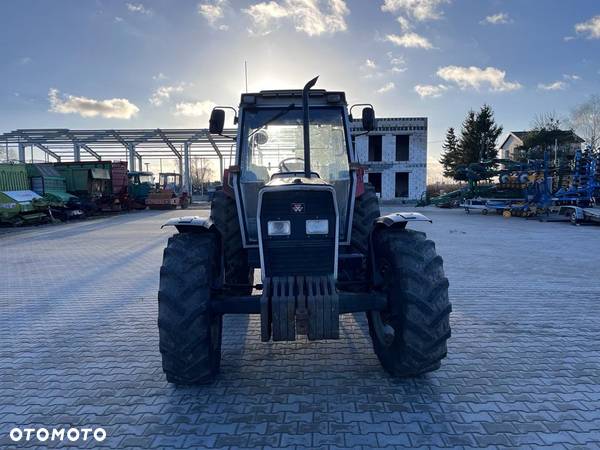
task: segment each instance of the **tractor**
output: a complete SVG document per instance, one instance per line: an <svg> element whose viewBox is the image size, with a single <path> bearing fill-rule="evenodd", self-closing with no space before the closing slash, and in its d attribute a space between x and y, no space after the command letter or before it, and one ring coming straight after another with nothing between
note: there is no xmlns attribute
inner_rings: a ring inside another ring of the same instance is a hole
<svg viewBox="0 0 600 450"><path fill-rule="evenodd" d="M407 228L408 222L431 221L421 214L401 212L382 215L374 188L364 182L364 168L356 159L350 128L352 117L343 92L312 89L318 77L301 89L244 93L233 121L237 126L236 164L224 171L223 188L215 192L209 217L190 216L168 220L163 226L173 226L179 231L170 237L163 255L158 294L159 348L167 381L179 385L211 383L220 370L223 318L225 314L259 314L261 341L293 341L301 334L311 341L340 338L340 314L366 314L374 351L385 370L395 377L412 377L438 369L447 353L447 340L450 336L448 282L434 244L421 232ZM224 136L225 107L215 107L210 118L209 133ZM376 128L373 106L361 104L364 134ZM255 284L254 270L260 268L261 280Z"/></svg>
<svg viewBox="0 0 600 450"><path fill-rule="evenodd" d="M149 209L176 209L178 205L183 209L187 208L191 202L187 192L183 190L180 174L171 172L165 173L160 172L159 175L159 181L156 186L148 195L145 202Z"/></svg>

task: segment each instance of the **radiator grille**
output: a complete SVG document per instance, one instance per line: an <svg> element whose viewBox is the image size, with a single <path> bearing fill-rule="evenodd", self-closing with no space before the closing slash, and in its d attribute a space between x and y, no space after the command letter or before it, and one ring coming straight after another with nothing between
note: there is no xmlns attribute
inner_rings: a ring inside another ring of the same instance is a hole
<svg viewBox="0 0 600 450"><path fill-rule="evenodd" d="M331 191L327 189L317 190L298 189L292 190L267 191L263 193L260 217L265 275L270 276L333 274L335 265L336 221L334 198ZM291 224L291 236L271 236L267 235L267 224L268 220L289 220ZM305 222L310 219L320 219L329 221L329 235L306 235Z"/></svg>

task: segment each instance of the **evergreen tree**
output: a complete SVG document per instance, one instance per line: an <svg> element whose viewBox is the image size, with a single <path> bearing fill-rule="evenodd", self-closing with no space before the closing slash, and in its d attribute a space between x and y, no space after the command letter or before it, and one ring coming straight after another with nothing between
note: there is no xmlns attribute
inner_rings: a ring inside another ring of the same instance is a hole
<svg viewBox="0 0 600 450"><path fill-rule="evenodd" d="M480 144L479 161L486 161L497 158L497 154L496 143L503 130L503 126L499 126L495 123L493 111L490 106L484 104L476 117L477 129L480 139Z"/></svg>
<svg viewBox="0 0 600 450"><path fill-rule="evenodd" d="M478 129L477 117L475 112L471 109L468 113L462 125L461 136L459 142L459 153L458 164L466 165L467 166L472 163L479 162L480 146L480 137Z"/></svg>
<svg viewBox="0 0 600 450"><path fill-rule="evenodd" d="M439 161L443 167L443 173L444 177L454 178L456 167L460 162L460 158L458 140L455 134L454 128L447 129L445 141L442 147L443 151L441 158Z"/></svg>

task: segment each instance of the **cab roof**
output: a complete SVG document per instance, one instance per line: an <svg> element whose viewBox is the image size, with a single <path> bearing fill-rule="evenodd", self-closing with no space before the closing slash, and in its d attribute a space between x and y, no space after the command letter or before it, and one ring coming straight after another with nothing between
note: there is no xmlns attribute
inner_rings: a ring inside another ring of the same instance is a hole
<svg viewBox="0 0 600 450"><path fill-rule="evenodd" d="M257 93L245 93L241 95L241 106L263 105L288 104L290 101L296 104L302 104L302 90L294 89L288 90L264 90ZM320 89L310 90L309 98L312 105L313 104L347 106L345 93L341 91L328 91Z"/></svg>

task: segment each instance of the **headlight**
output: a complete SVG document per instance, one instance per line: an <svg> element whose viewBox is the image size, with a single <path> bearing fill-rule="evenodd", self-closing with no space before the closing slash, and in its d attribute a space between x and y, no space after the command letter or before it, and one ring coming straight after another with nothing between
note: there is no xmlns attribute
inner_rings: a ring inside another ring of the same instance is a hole
<svg viewBox="0 0 600 450"><path fill-rule="evenodd" d="M267 226L268 224L268 236L289 236L291 233L291 226L290 221L268 221Z"/></svg>
<svg viewBox="0 0 600 450"><path fill-rule="evenodd" d="M321 234L325 235L329 233L329 225L328 227L329 221L325 219L323 220L306 220L306 234L312 235L315 234Z"/></svg>

